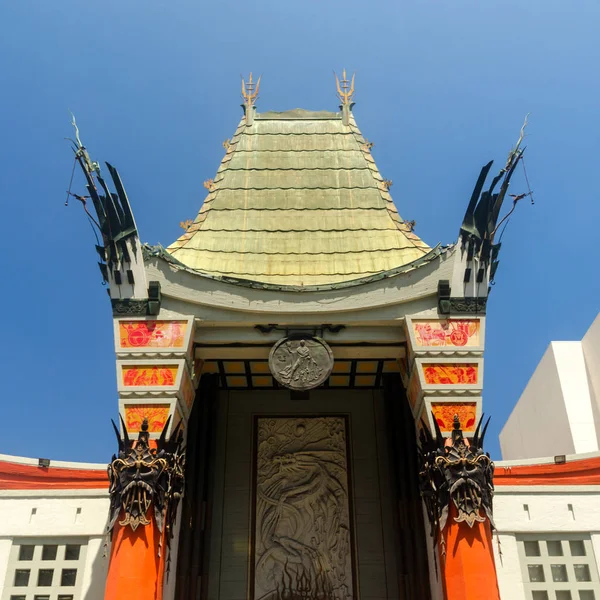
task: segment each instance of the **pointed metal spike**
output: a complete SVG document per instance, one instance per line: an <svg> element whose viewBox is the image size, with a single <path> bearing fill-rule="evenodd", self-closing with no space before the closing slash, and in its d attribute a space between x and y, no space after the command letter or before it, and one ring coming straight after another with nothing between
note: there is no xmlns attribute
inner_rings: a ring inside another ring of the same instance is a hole
<svg viewBox="0 0 600 600"><path fill-rule="evenodd" d="M435 416L433 412L431 412L432 417L436 433L436 438L435 440L441 448L443 445L443 438L439 425Z"/></svg>
<svg viewBox="0 0 600 600"><path fill-rule="evenodd" d="M429 443L435 442L432 434L427 423L426 422L422 417L421 422L421 426L420 435L424 437L425 440Z"/></svg>
<svg viewBox="0 0 600 600"><path fill-rule="evenodd" d="M165 446L166 441L167 437L167 433L171 419L171 416L169 416L166 421L156 446L160 449L164 448Z"/></svg>
<svg viewBox="0 0 600 600"><path fill-rule="evenodd" d="M179 422L175 427L170 437L170 438L178 443L179 443L178 436L183 433L182 430L183 421L180 421Z"/></svg>
<svg viewBox="0 0 600 600"><path fill-rule="evenodd" d="M111 419L111 421L118 443L119 450L123 450L123 441L119 432L118 428L113 419Z"/></svg>
<svg viewBox="0 0 600 600"><path fill-rule="evenodd" d="M482 414L477 424L476 429L473 436L473 442L476 446L478 445L479 437L482 421L484 417L485 413L482 413Z"/></svg>
<svg viewBox="0 0 600 600"><path fill-rule="evenodd" d="M131 447L131 443L126 426L126 425L123 419L122 415L119 415L120 420L123 430L123 441L125 448L129 448Z"/></svg>
<svg viewBox="0 0 600 600"><path fill-rule="evenodd" d="M483 450L484 440L491 418L491 415L487 420L482 432L480 440L480 444L479 447Z"/></svg>

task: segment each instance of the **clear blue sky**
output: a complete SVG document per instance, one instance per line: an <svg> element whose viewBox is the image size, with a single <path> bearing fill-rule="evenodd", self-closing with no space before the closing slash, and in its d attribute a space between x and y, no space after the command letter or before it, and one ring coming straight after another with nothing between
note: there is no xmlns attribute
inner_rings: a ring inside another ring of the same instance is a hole
<svg viewBox="0 0 600 600"><path fill-rule="evenodd" d="M181 233L179 222L194 217L205 194L202 182L214 175L223 153L222 141L231 136L240 117L240 73L263 73L259 110L295 108L336 110L333 69L357 71L355 116L365 136L376 143L373 152L383 176L394 181L392 193L403 218L417 220L417 233L430 244L454 242L480 166L494 158L499 169L516 138L525 113L531 112L526 166L537 204L520 206L504 236L500 266L489 306L486 347L484 407L494 417L487 448L499 459L497 435L550 340L580 339L600 309L597 246L600 209L597 176L600 153L600 80L598 76L600 5L595 1L470 1L270 1L107 0L99 2L65 0L5 0L0 3L0 194L2 210L2 418L4 424L0 452L34 457L105 462L116 447L108 419L118 414L111 312L96 263L93 235L79 205L63 206L73 159L64 137L71 135L68 108L76 114L83 140L95 158L116 164L124 180L144 242L168 244ZM520 170L510 191L526 191ZM532 435L544 435L542 421Z"/></svg>

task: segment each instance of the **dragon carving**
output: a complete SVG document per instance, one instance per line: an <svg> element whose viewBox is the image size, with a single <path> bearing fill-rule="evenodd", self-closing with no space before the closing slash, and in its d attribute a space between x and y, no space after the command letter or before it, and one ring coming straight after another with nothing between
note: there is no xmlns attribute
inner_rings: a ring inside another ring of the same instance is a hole
<svg viewBox="0 0 600 600"><path fill-rule="evenodd" d="M119 525L131 528L134 532L140 525L145 526L151 524L152 514L148 514L152 506L155 523L161 533L165 530L165 538L168 545L172 536L178 505L184 492L185 455L183 445L183 434L179 423L168 440L166 436L170 420L167 421L155 448L150 445L147 418L143 421L137 441L131 440L122 418L123 437L122 439L114 422L112 422L118 440L119 450L118 455L113 457L108 469L110 503L110 514L107 532L111 535L120 516Z"/></svg>
<svg viewBox="0 0 600 600"><path fill-rule="evenodd" d="M472 439L464 438L459 419L455 414L452 435L444 439L434 416L435 436L432 435L424 424L420 433L420 465L419 476L421 493L431 525L431 534L436 544L440 534L445 530L452 504L456 509L455 523L465 522L471 529L476 522L483 522L488 519L493 529L492 509L494 464L491 460L489 454L483 452L483 443L489 420L485 424L482 429L482 416Z"/></svg>

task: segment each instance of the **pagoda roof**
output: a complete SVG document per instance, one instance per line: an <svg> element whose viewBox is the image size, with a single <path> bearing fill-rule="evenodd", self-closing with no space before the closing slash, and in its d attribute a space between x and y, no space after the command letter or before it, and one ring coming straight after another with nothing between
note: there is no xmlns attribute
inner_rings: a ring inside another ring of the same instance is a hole
<svg viewBox="0 0 600 600"><path fill-rule="evenodd" d="M296 110L255 114L253 119L242 118L232 139L225 143L226 153L214 179L204 183L209 192L196 218L183 235L166 249L176 261L195 271L208 276L286 286L310 286L343 283L362 279L407 266L429 254L432 249L412 232L412 225L403 221L397 211L388 189L389 185L380 175L370 151L370 146L363 137L351 112L346 120L340 112Z"/></svg>

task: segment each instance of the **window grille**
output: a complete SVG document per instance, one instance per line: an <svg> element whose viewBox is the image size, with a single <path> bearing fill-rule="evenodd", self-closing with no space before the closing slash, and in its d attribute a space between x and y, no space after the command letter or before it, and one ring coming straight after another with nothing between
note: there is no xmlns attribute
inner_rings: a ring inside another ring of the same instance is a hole
<svg viewBox="0 0 600 600"><path fill-rule="evenodd" d="M14 540L12 546L7 567L4 590L0 596L1 600L81 600L81 586L87 547L87 540L83 538L48 538L36 539L24 538Z"/></svg>
<svg viewBox="0 0 600 600"><path fill-rule="evenodd" d="M600 600L600 583L590 536L574 534L533 534L517 536L519 556L527 600Z"/></svg>

